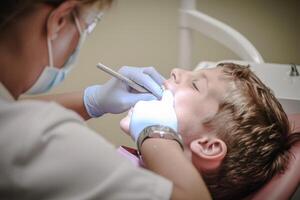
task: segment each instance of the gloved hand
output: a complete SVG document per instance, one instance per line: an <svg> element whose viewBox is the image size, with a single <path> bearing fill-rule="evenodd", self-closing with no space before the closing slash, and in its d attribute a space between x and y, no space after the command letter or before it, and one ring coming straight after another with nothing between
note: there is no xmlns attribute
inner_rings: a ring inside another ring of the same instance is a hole
<svg viewBox="0 0 300 200"><path fill-rule="evenodd" d="M147 93L138 93L131 88L125 83L115 78L113 78L103 85L97 85L91 86L85 89L84 94L84 104L88 113L92 117L98 117L106 113L121 113L127 110L135 104L138 100L144 100L144 101L157 99L153 94ZM135 82L143 86L154 93L157 96L162 96L162 90L160 86L163 84L164 78L152 67L133 67L123 66L119 71L119 72Z"/></svg>
<svg viewBox="0 0 300 200"><path fill-rule="evenodd" d="M156 100L150 101L139 101L134 107L132 111L131 119L130 124L130 133L135 142L136 142L142 130L147 127L153 125L161 125L166 126L171 128L177 132L177 118L174 107L174 99L173 95L170 90L165 90L162 98L160 101Z"/></svg>

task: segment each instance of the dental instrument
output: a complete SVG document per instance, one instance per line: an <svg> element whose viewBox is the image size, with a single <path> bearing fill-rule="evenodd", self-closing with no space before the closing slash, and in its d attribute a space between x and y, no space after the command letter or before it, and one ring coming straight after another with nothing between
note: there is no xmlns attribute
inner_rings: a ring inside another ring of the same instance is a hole
<svg viewBox="0 0 300 200"><path fill-rule="evenodd" d="M97 68L118 79L124 82L129 86L139 92L144 93L150 93L157 97L159 100L161 97L156 95L152 92L143 86L133 81L121 74L106 66L101 63L96 64Z"/></svg>

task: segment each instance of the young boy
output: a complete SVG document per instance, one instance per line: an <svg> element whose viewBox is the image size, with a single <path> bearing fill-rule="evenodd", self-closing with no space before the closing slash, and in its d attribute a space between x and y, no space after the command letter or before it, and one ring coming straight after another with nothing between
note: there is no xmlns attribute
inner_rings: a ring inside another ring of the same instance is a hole
<svg viewBox="0 0 300 200"><path fill-rule="evenodd" d="M230 63L221 63L216 68L193 71L187 71L180 69L172 70L170 78L164 82L164 86L173 93L175 109L178 120L178 129L184 141L186 155L201 173L214 199L241 199L257 190L274 176L284 170L290 157L289 150L292 144L300 140L300 133L291 134L288 119L280 104L271 92L248 67ZM128 117L121 121L121 127L127 134L130 116L130 111Z"/></svg>

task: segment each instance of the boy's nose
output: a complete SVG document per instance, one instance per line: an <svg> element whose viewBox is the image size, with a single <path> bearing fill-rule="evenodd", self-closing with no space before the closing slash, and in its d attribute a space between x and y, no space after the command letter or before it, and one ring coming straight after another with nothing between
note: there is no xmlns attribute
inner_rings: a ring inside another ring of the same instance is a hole
<svg viewBox="0 0 300 200"><path fill-rule="evenodd" d="M179 84L184 78L187 74L187 71L182 69L176 68L174 68L171 72L170 76L171 76L170 78L177 84Z"/></svg>

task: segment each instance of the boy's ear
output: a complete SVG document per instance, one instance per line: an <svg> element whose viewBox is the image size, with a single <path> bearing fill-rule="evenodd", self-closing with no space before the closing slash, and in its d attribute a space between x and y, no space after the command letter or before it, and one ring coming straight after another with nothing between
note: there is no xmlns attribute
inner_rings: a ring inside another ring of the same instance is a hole
<svg viewBox="0 0 300 200"><path fill-rule="evenodd" d="M227 147L224 141L214 137L213 138L209 138L205 136L202 136L202 137L192 141L190 144L190 149L192 153L192 161L198 170L207 172L212 171L218 169L227 153Z"/></svg>

